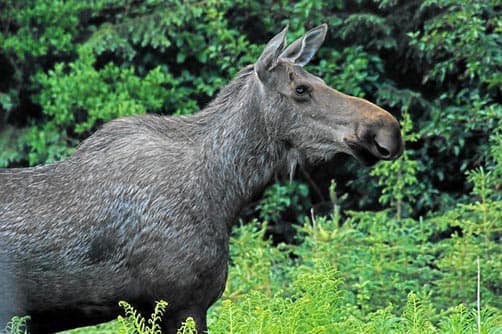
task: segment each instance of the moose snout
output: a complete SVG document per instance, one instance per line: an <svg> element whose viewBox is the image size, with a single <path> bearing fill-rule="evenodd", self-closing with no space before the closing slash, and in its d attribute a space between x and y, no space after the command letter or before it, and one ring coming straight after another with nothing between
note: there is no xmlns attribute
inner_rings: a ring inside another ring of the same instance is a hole
<svg viewBox="0 0 502 334"><path fill-rule="evenodd" d="M364 164L368 166L374 165L378 160L390 160L397 159L404 152L404 142L401 133L401 128L399 123L394 116L387 111L368 101L360 98L345 96L345 108L350 111L354 118L354 134L343 137L343 140L350 150L350 154Z"/></svg>
<svg viewBox="0 0 502 334"><path fill-rule="evenodd" d="M391 160L398 158L402 153L404 149L404 145L401 134L400 128L396 121L396 124L392 124L385 127L371 128L367 129L368 133L364 137L368 139L367 148L370 152L380 159Z"/></svg>
<svg viewBox="0 0 502 334"><path fill-rule="evenodd" d="M404 144L401 133L399 123L392 117L385 119L380 118L374 123L359 124L357 127L358 130L355 136L349 136L344 138L344 140L351 150L352 155L364 164L368 166L374 165L379 160L392 160L397 158L404 152Z"/></svg>
<svg viewBox="0 0 502 334"><path fill-rule="evenodd" d="M377 152L380 158L383 159L390 160L395 159L401 155L404 149L404 145L399 128L392 127L391 129L386 128L378 129L374 135L373 139L373 143L375 147L375 152Z"/></svg>

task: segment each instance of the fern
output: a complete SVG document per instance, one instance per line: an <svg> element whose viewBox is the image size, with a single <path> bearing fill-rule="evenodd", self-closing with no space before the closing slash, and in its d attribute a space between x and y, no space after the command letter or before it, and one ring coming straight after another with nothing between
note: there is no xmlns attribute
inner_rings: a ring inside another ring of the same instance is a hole
<svg viewBox="0 0 502 334"><path fill-rule="evenodd" d="M192 317L188 317L185 322L183 322L181 327L177 330L177 334L197 334L196 324L193 318Z"/></svg>
<svg viewBox="0 0 502 334"><path fill-rule="evenodd" d="M156 303L154 310L149 319L147 320L131 305L124 301L120 301L119 304L125 311L126 318L119 316L118 320L121 325L120 333L125 334L160 334L162 333L160 325L163 316L168 304L166 301L161 300Z"/></svg>
<svg viewBox="0 0 502 334"><path fill-rule="evenodd" d="M414 292L409 293L407 303L403 315L404 320L403 323L403 332L413 334L421 334L434 333L435 329L429 319L431 319L431 314L428 313L426 307L427 303L422 302Z"/></svg>
<svg viewBox="0 0 502 334"><path fill-rule="evenodd" d="M24 334L28 333L28 328L27 323L31 317L27 316L21 317L16 316L11 319L11 320L3 330L0 330L0 334Z"/></svg>

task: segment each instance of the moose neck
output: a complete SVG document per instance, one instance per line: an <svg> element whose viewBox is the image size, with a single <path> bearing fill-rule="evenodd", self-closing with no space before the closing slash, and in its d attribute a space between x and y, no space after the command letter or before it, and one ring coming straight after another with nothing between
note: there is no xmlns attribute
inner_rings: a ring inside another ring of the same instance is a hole
<svg viewBox="0 0 502 334"><path fill-rule="evenodd" d="M203 142L203 153L205 166L204 179L209 183L205 187L205 192L214 209L225 215L228 220L233 220L244 204L248 201L264 187L281 167L283 163L284 149L270 135L265 122L263 110L264 92L252 67L249 67L240 72L236 79L226 86L218 96L201 114L209 117Z"/></svg>

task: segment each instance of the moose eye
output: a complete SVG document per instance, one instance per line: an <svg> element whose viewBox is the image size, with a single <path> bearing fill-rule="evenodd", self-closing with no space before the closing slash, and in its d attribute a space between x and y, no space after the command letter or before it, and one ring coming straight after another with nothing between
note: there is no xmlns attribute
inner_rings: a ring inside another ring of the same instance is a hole
<svg viewBox="0 0 502 334"><path fill-rule="evenodd" d="M300 85L295 88L295 90L296 94L301 95L305 95L303 94L308 93L309 89L307 86L303 85Z"/></svg>

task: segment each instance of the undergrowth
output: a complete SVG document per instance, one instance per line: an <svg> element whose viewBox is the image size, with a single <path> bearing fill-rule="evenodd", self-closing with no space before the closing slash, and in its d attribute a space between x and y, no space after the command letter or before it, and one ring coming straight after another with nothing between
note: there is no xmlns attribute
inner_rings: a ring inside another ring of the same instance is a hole
<svg viewBox="0 0 502 334"><path fill-rule="evenodd" d="M155 306L154 311L151 315L149 319L147 320L140 314L129 303L122 301L118 303L125 311L126 318L119 316L117 321L120 323L121 327L119 332L122 334L132 334L136 333L149 334L157 334L161 333L160 321L163 315L168 304L166 301L158 301Z"/></svg>

